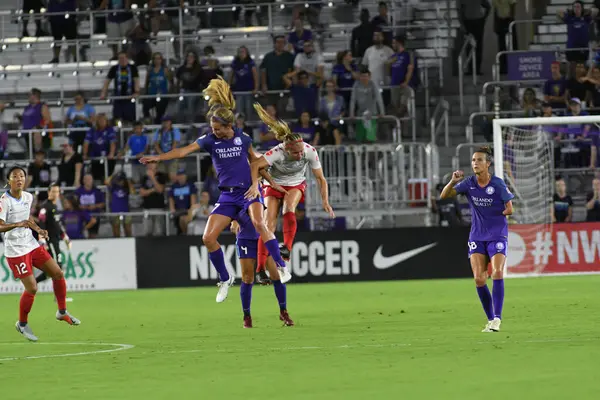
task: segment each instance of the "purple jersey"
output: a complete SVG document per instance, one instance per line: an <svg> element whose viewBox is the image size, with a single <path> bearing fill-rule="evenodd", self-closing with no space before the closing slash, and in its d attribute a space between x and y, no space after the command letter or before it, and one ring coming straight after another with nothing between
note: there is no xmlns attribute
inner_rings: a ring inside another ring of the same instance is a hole
<svg viewBox="0 0 600 400"><path fill-rule="evenodd" d="M104 203L104 195L102 191L95 187L92 187L92 189L88 190L83 186L82 186L75 190L75 194L78 198L79 202L81 206L88 206L97 204Z"/></svg>
<svg viewBox="0 0 600 400"><path fill-rule="evenodd" d="M239 128L234 128L234 136L230 139L220 139L211 133L201 136L196 142L200 147L210 154L219 182L219 188L249 188L252 183L249 160L248 159L249 149L252 145L252 139Z"/></svg>
<svg viewBox="0 0 600 400"><path fill-rule="evenodd" d="M489 184L484 187L479 186L476 176L470 176L455 186L455 189L457 193L466 195L471 208L472 216L472 220L469 241L484 241L486 242L507 240L508 236L508 225L506 216L502 214L505 209L505 204L515 197L508 189L505 183L501 178L494 176L490 180Z"/></svg>
<svg viewBox="0 0 600 400"><path fill-rule="evenodd" d="M110 186L111 200L110 206L111 208L111 212L129 212L129 197L130 193L129 189L129 185L120 185L115 182L111 182Z"/></svg>
<svg viewBox="0 0 600 400"><path fill-rule="evenodd" d="M84 239L84 230L85 226L91 219L89 212L82 210L76 211L72 210L62 212L62 218L64 225L66 233L70 239Z"/></svg>

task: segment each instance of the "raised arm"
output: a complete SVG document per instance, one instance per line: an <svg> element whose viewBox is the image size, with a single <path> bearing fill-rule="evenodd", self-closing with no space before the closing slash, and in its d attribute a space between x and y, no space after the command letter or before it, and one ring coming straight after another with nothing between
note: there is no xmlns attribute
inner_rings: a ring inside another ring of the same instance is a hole
<svg viewBox="0 0 600 400"><path fill-rule="evenodd" d="M456 188L455 190L455 185L459 182L464 178L464 174L463 171L455 171L453 173L451 181L444 187L440 196L441 199L445 199L453 197L456 197L457 193Z"/></svg>

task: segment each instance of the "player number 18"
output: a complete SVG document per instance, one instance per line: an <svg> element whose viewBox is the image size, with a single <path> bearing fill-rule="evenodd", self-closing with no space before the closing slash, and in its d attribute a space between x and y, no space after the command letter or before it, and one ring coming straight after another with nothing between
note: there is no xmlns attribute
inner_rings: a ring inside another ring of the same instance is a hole
<svg viewBox="0 0 600 400"><path fill-rule="evenodd" d="M468 246L470 250L475 250L477 247L477 243L473 242L468 242Z"/></svg>
<svg viewBox="0 0 600 400"><path fill-rule="evenodd" d="M27 266L24 262L17 265L15 265L15 267L19 273L21 275L26 274L28 273Z"/></svg>

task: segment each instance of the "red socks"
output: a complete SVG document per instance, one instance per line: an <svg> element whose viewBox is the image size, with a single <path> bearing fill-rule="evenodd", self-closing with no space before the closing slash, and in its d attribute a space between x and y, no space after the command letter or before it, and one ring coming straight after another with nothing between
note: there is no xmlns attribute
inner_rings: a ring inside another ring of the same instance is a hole
<svg viewBox="0 0 600 400"><path fill-rule="evenodd" d="M297 229L297 224L296 217L294 212L288 212L283 215L283 229L284 243L291 252L292 247L295 237Z"/></svg>
<svg viewBox="0 0 600 400"><path fill-rule="evenodd" d="M58 280L53 280L53 287L59 310L66 310L66 297L67 291L65 278Z"/></svg>
<svg viewBox="0 0 600 400"><path fill-rule="evenodd" d="M257 273L266 269L265 268L266 261L268 257L268 252L264 243L262 239L259 238L258 243L257 267L256 271Z"/></svg>
<svg viewBox="0 0 600 400"><path fill-rule="evenodd" d="M26 291L22 295L20 301L19 318L19 322L24 323L28 323L28 314L30 313L35 298L35 294L32 294Z"/></svg>

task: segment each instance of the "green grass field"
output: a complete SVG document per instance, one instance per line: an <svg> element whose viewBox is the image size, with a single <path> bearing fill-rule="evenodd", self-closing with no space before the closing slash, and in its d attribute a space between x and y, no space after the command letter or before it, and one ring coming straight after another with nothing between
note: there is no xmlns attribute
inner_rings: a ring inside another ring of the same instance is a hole
<svg viewBox="0 0 600 400"><path fill-rule="evenodd" d="M13 328L17 317L18 295L0 295L0 399L7 400L27 398L136 399L216 398L227 399L364 399L370 397L385 399L597 399L600 382L600 290L600 276L507 280L503 332L488 335L480 332L486 322L471 280L421 281L379 283L288 285L289 309L298 326L282 328L272 287L255 287L253 299L254 330L243 330L238 286L231 290L229 299L221 305L214 302L216 288L90 293L76 293L69 309L84 322L78 328L54 321L55 305L50 294L38 295L29 321L41 342L28 344ZM122 349L115 352L75 354Z"/></svg>

